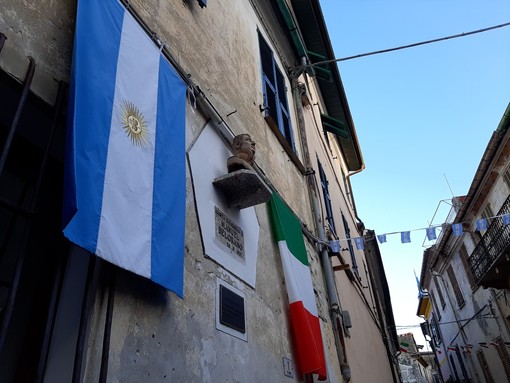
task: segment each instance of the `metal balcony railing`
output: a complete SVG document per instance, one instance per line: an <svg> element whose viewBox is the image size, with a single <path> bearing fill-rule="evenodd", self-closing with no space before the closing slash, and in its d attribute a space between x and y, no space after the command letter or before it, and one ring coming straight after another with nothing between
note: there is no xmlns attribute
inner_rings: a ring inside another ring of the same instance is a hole
<svg viewBox="0 0 510 383"><path fill-rule="evenodd" d="M503 255L510 245L510 225L504 225L502 218L495 218L490 225L480 241L468 259L468 261L474 277L476 285L479 285L484 276L490 271L493 264L497 261L499 257ZM510 195L504 203L497 215L500 216L510 213Z"/></svg>

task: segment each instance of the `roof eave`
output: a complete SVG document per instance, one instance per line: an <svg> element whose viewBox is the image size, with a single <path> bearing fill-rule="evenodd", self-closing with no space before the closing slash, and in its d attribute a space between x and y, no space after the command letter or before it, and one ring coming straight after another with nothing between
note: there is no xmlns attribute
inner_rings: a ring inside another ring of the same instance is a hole
<svg viewBox="0 0 510 383"><path fill-rule="evenodd" d="M332 81L324 80L317 76L317 81L324 100L328 115L339 120L345 121L349 134L348 138L336 136L338 142L348 169L351 172L357 172L365 168L364 162L354 124L343 85L338 68L336 63L329 63L327 67L332 76ZM325 57L326 60L334 60L335 57L321 8L318 0L291 0L297 22L305 43L307 51L316 53ZM313 61L323 61L317 57L314 59L312 55L308 57Z"/></svg>

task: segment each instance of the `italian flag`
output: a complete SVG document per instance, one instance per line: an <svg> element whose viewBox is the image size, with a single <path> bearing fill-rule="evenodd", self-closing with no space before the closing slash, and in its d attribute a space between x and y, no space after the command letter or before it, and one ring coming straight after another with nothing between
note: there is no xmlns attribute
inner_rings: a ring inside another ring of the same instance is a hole
<svg viewBox="0 0 510 383"><path fill-rule="evenodd" d="M403 352L407 352L405 353L409 352L409 343L405 342L400 342L400 351Z"/></svg>
<svg viewBox="0 0 510 383"><path fill-rule="evenodd" d="M274 233L278 242L290 306L290 319L296 355L296 364L302 374L318 374L320 380L326 380L327 376L323 345L320 325L307 255L303 239L300 222L275 192L270 201L270 207Z"/></svg>

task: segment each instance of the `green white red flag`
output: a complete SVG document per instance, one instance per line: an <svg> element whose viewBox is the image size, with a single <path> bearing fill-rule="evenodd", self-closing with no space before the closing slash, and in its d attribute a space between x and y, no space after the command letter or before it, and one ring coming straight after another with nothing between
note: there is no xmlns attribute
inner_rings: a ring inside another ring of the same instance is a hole
<svg viewBox="0 0 510 383"><path fill-rule="evenodd" d="M405 342L400 342L400 351L403 352L407 352L405 353L409 352L409 343Z"/></svg>
<svg viewBox="0 0 510 383"><path fill-rule="evenodd" d="M327 380L326 366L321 331L317 308L307 255L302 234L301 225L297 218L276 193L273 193L270 203L271 216L273 224L274 234L278 243L283 267L290 307L290 321L295 344L296 363L302 374L318 374L319 380Z"/></svg>

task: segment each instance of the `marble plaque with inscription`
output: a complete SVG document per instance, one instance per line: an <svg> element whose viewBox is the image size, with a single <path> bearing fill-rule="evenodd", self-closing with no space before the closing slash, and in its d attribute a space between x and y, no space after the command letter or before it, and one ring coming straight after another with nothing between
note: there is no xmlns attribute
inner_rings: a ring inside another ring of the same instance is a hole
<svg viewBox="0 0 510 383"><path fill-rule="evenodd" d="M245 256L244 249L244 237L243 230L217 207L215 207L215 228L216 238L228 248L237 256L244 260Z"/></svg>

